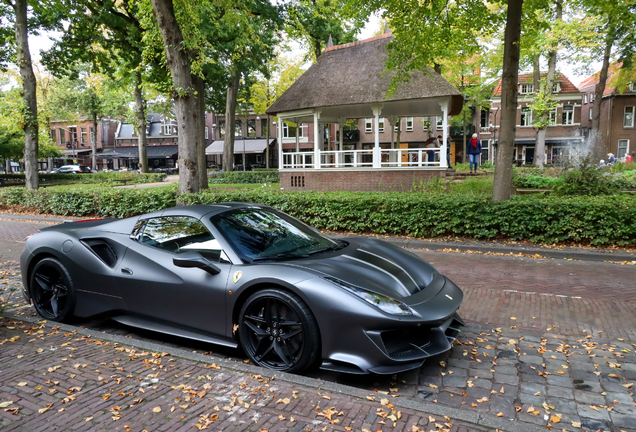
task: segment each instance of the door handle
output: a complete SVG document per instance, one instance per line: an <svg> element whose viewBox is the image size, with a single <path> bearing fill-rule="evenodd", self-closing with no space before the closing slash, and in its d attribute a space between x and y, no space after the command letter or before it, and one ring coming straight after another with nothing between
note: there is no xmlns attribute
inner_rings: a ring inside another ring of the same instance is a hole
<svg viewBox="0 0 636 432"><path fill-rule="evenodd" d="M121 271L122 273L130 275L133 275L133 271L131 269L127 268L122 268Z"/></svg>

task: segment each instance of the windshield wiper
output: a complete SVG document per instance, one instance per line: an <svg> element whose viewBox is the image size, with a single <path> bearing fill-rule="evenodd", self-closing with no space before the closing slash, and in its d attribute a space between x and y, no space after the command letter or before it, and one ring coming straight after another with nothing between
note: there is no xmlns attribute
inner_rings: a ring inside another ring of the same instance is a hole
<svg viewBox="0 0 636 432"><path fill-rule="evenodd" d="M281 258L306 258L310 256L307 254L301 254L283 253L279 253L279 254L268 256L254 258L252 261L254 262L268 260L273 260Z"/></svg>
<svg viewBox="0 0 636 432"><path fill-rule="evenodd" d="M326 252L333 251L340 249L340 247L336 246L331 246L333 247L328 247L316 250L308 253L308 255L313 255Z"/></svg>

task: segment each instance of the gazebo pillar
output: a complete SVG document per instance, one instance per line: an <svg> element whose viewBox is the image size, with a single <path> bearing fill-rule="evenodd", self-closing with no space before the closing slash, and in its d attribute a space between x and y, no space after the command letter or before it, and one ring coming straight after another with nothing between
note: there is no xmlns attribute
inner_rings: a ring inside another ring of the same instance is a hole
<svg viewBox="0 0 636 432"><path fill-rule="evenodd" d="M381 152L379 142L379 117L381 113L382 109L382 104L372 106L373 112L375 119L375 129L374 133L375 139L375 145L373 151L373 168L381 168Z"/></svg>
<svg viewBox="0 0 636 432"><path fill-rule="evenodd" d="M446 155L447 151L448 124L448 109L449 99L439 103L442 111L443 136L443 141L440 147L440 167L444 168L448 167Z"/></svg>
<svg viewBox="0 0 636 432"><path fill-rule="evenodd" d="M320 140L319 125L319 121L321 110L315 110L313 115L314 117L314 168L319 170L321 165L320 160L320 149L319 144Z"/></svg>
<svg viewBox="0 0 636 432"><path fill-rule="evenodd" d="M396 121L395 116L390 116L388 120L389 120L390 129L391 133L391 149L395 149L395 135L394 137L395 128L394 126ZM390 162L397 162L399 158L397 152L391 152L390 155Z"/></svg>
<svg viewBox="0 0 636 432"><path fill-rule="evenodd" d="M339 135L338 151L343 151L343 146L344 132L343 127L344 129L344 119L340 118L338 119ZM338 152L336 152L336 167L339 167L342 159L342 153Z"/></svg>
<svg viewBox="0 0 636 432"><path fill-rule="evenodd" d="M283 121L279 116L278 120L277 129L278 151L278 161L279 169L283 169L283 138L282 140L283 133L283 129L282 125Z"/></svg>
<svg viewBox="0 0 636 432"><path fill-rule="evenodd" d="M299 144L299 130L301 130L301 128L299 128L299 125L296 117L294 120L296 127L296 134L295 132L296 138L296 152L298 152L300 151Z"/></svg>

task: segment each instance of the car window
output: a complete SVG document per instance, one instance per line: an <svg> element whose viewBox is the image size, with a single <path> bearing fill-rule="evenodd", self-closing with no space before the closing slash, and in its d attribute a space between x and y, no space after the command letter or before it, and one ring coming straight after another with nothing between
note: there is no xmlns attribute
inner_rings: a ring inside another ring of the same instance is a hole
<svg viewBox="0 0 636 432"><path fill-rule="evenodd" d="M137 225L133 234L140 243L174 253L181 253L193 251L198 252L210 260L219 261L222 247L200 220L192 217L182 216L168 216L148 219L143 226Z"/></svg>
<svg viewBox="0 0 636 432"><path fill-rule="evenodd" d="M244 208L236 210L227 211L211 217L211 221L239 255L252 261L258 261L270 259L280 259L310 256L314 254L339 248L339 244L323 235L297 220L283 214L260 208Z"/></svg>

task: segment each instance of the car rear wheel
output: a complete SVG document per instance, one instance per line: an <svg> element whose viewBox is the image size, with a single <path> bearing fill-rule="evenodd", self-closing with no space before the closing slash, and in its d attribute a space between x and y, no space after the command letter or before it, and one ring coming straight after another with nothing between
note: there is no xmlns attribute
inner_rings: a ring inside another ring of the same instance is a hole
<svg viewBox="0 0 636 432"><path fill-rule="evenodd" d="M75 303L75 293L70 275L66 269L57 259L51 258L44 258L35 265L31 273L29 285L34 306L39 315L46 319L61 322L68 322L73 314Z"/></svg>
<svg viewBox="0 0 636 432"><path fill-rule="evenodd" d="M319 332L317 323L313 315L305 303L295 294L279 289L265 289L252 294L243 305L239 319L239 335L242 347L253 363L266 368L296 373L304 370L310 366L319 354Z"/></svg>

